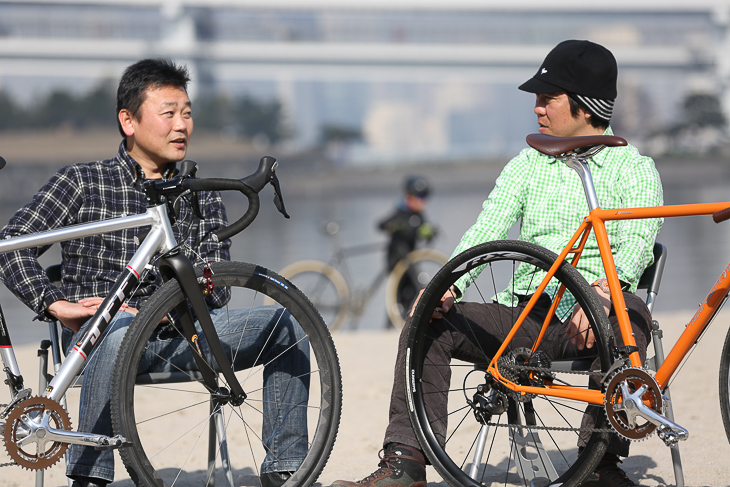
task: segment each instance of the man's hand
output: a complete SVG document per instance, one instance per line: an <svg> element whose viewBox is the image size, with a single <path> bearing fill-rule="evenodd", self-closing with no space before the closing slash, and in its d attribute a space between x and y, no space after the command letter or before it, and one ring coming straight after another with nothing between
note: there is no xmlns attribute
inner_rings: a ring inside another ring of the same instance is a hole
<svg viewBox="0 0 730 487"><path fill-rule="evenodd" d="M47 309L48 312L65 326L75 332L77 332L85 322L95 314L104 299L100 297L92 297L82 299L77 303L72 303L65 300L54 301ZM121 310L135 315L139 310L123 305Z"/></svg>
<svg viewBox="0 0 730 487"><path fill-rule="evenodd" d="M447 313L453 305L455 301L456 295L453 286L440 298L440 305L442 312L433 311L432 315L432 319L441 319L443 315ZM413 318L412 317L416 307L424 291L425 290L421 289L409 313L409 317Z"/></svg>
<svg viewBox="0 0 730 487"><path fill-rule="evenodd" d="M582 350L585 348L592 348L595 342L595 337L593 331L590 327L588 320L585 313L579 305L575 305L566 333L569 335L571 343L577 345L578 350ZM597 294L607 316L609 314L611 306L610 294L606 293L597 285L593 285L592 288Z"/></svg>

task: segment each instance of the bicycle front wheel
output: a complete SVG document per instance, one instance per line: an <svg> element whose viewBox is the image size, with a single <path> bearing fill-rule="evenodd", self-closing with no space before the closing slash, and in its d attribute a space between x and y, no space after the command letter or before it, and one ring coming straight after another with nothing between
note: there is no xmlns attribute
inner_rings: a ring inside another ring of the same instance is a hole
<svg viewBox="0 0 730 487"><path fill-rule="evenodd" d="M495 304L492 298L506 290L516 290L515 278L520 275L536 288L556 259L555 254L533 244L517 241L495 241L476 246L455 257L437 273L420 299L407 335L406 364L406 393L411 421L422 448L440 475L452 486L504 485L535 486L553 485L574 486L591 473L605 451L609 435L603 407L552 397L546 394L518 394L484 372L511 329L527 298L504 305ZM596 295L580 274L567 263L563 264L533 312L512 340L498 363L499 374L518 384L544 388L548 383L586 388L593 376L593 388L600 387L600 377L611 365L608 341L610 326ZM562 285L574 297L588 316L596 341L594 347L571 356L572 347L564 323L570 318L573 306L566 302L551 321L539 346L535 345L539 330ZM483 271L445 316L439 307L440 299L460 277L470 273L475 277L477 268Z"/></svg>
<svg viewBox="0 0 730 487"><path fill-rule="evenodd" d="M721 414L727 438L730 443L730 355L730 330L728 330L722 351L719 372L719 393Z"/></svg>
<svg viewBox="0 0 730 487"><path fill-rule="evenodd" d="M112 387L112 416L115 432L130 440L131 446L120 449L122 460L136 485L230 485L259 486L262 474L280 473L291 476L285 486L310 486L325 467L335 441L341 412L341 378L338 359L331 337L319 314L303 294L283 278L265 268L243 263L223 262L212 265L212 284L216 289L227 288L231 294L228 307L217 312L215 320L219 336L247 396L239 407L220 399L220 392L211 393L203 384L196 367L181 367L182 357L193 354L174 319L176 306L186 302L177 280L170 280L156 291L132 322L119 351ZM283 364L306 361L309 354L309 368L296 367L297 375L290 373ZM296 338L283 337L284 344L275 349L273 343L282 340L282 330ZM266 326L253 316L273 316ZM295 400L285 392L294 388L301 392ZM229 388L222 375L217 374L220 388ZM270 298L276 305L261 307L264 297ZM248 353L237 354L245 342ZM166 347L179 353L165 353Z"/></svg>
<svg viewBox="0 0 730 487"><path fill-rule="evenodd" d="M416 249L409 253L397 263L389 275L386 285L386 307L389 319L395 328L401 329L419 291L427 285L436 273L448 260L449 256L443 252L432 248Z"/></svg>
<svg viewBox="0 0 730 487"><path fill-rule="evenodd" d="M292 263L281 270L280 274L296 285L312 302L322 316L325 322L331 331L337 331L347 320L349 311L348 306L350 295L349 287L343 275L332 266L324 262L316 260L303 260Z"/></svg>

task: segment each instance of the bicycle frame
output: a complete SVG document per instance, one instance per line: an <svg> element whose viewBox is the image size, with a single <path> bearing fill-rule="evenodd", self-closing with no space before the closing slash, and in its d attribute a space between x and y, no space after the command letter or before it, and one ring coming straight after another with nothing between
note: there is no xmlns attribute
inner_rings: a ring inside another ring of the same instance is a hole
<svg viewBox="0 0 730 487"><path fill-rule="evenodd" d="M7 252L51 244L114 231L150 225L151 229L116 281L110 293L105 298L92 318L90 327L81 340L77 342L60 367L42 395L55 401L60 401L85 363L100 337L108 327L128 296L138 283L141 274L158 252L168 252L177 246L167 212L169 208L164 204L148 207L145 213L102 221L88 223L0 241L0 252ZM28 390L19 390L23 387L21 373L12 346L6 323L0 307L0 356L10 378L9 382L13 401L28 395ZM80 444L97 443L104 440L98 435L58 430L48 431L57 440Z"/></svg>
<svg viewBox="0 0 730 487"><path fill-rule="evenodd" d="M674 205L655 207L604 209L599 208L588 165L577 158L565 162L578 172L583 183L590 211L549 270L489 365L488 371L508 387L515 391L526 394L533 393L580 401L598 405L604 405L604 394L598 390L590 390L548 383L541 387L526 386L513 383L499 373L497 362L546 287L568 255L573 254L571 265L576 266L591 231L595 233L625 349L629 351L628 358L634 368L642 365L634 338L605 225L605 221L710 215L730 207L730 202ZM667 356L655 374L655 380L661 389L665 390L682 361L697 342L725 301L730 291L730 264L728 264ZM532 351L536 350L547 329L552 313L549 313ZM554 301L551 311L556 309L562 295L562 290Z"/></svg>
<svg viewBox="0 0 730 487"><path fill-rule="evenodd" d="M326 231L330 241L330 246L332 250L332 255L327 263L340 271L347 282L348 286L354 284L348 261L351 258L378 252L384 249L386 243L373 243L361 244L348 247L343 247L339 240L338 234ZM361 290L354 286L355 294L351 295L350 302L350 312L357 316L361 315L365 307L380 286L386 278L390 271L385 267L378 272L378 273L369 284Z"/></svg>
<svg viewBox="0 0 730 487"><path fill-rule="evenodd" d="M114 231L150 225L152 228L116 282L111 293L107 296L92 319L92 324L84 339L76 344L54 378L43 393L44 396L57 401L63 396L82 367L100 335L105 331L112 318L120 308L128 293L137 283L141 273L158 251L169 251L177 245L166 213L167 209L165 205L159 205L148 209L145 213L132 216L124 216L109 220L84 224L0 241L0 252L7 252L51 244ZM5 365L13 375L20 376L20 371L12 347L4 318L0 324L2 340L0 344L0 354Z"/></svg>

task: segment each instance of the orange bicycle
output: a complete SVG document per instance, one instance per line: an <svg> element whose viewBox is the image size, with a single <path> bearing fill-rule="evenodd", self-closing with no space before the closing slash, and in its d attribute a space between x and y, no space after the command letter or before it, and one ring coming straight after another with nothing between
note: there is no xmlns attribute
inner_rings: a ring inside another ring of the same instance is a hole
<svg viewBox="0 0 730 487"><path fill-rule="evenodd" d="M612 433L631 440L642 440L656 431L660 439L677 453L677 443L688 438L689 432L673 420L668 398L668 387L678 369L727 298L730 287L730 264L722 273L667 356L656 355L655 371L639 357L606 230L606 221L712 215L717 223L730 217L730 202L616 209L600 209L587 160L605 147L627 145L621 137L605 136L559 138L541 134L528 135L527 143L538 151L560 159L580 175L590 211L560 255L525 241L506 240L489 242L473 247L450 260L431 280L414 311L406 347L406 391L410 417L421 447L439 474L453 487L497 484L533 486L578 486L594 469L605 452ZM511 286L517 273L532 278L534 293L524 297L513 313L501 313L495 320L502 324L496 352L485 349L485 330L462 318L460 313L441 314L441 299L461 277L470 274L474 281L453 307L473 302L486 303ZM593 289L575 268L592 230L595 234L620 327L623 346L618 346L605 312ZM561 311L560 301L569 293L584 310L596 339L594 346L575 357L557 359L546 349L555 350L556 341L570 342L564 323L571 318L572 307ZM730 336L728 332L720 365L720 398L723 421L730 441ZM436 363L428 358L428 351L447 335L449 340L463 339L469 348L457 350L449 363ZM521 328L529 313L538 310L542 326L525 347L527 331ZM434 405L433 396L447 405L446 415L433 413L426 405L426 397ZM447 379L447 388L438 388L429 379L435 373ZM579 435L588 443L578 449ZM583 422L590 413L595 421ZM446 435L439 433L447 423Z"/></svg>

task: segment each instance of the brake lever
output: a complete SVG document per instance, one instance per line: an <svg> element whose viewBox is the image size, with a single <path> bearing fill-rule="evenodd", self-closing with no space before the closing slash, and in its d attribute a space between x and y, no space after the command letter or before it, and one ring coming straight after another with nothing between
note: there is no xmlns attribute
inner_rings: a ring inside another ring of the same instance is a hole
<svg viewBox="0 0 730 487"><path fill-rule="evenodd" d="M290 215L286 211L283 200L280 186L278 178L275 173L272 172L270 182L274 189L274 203L277 209L286 219L290 219Z"/></svg>

